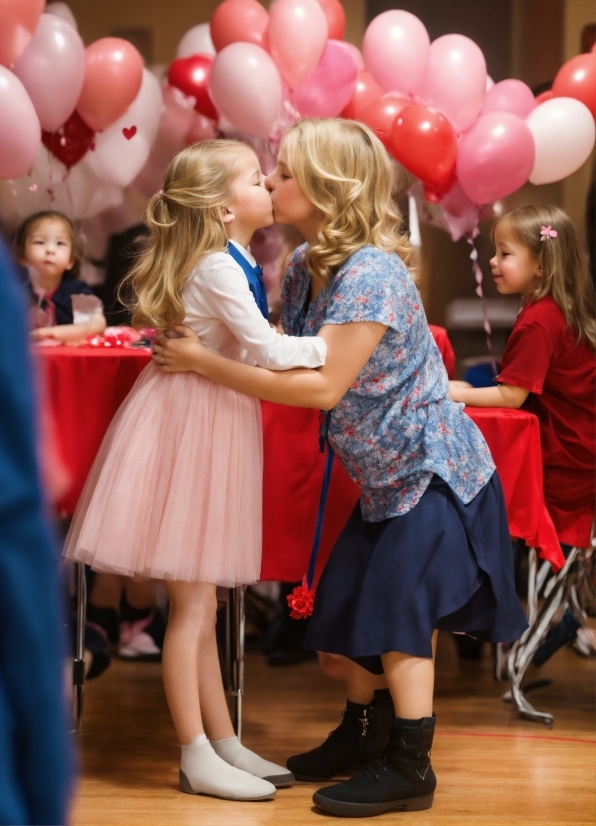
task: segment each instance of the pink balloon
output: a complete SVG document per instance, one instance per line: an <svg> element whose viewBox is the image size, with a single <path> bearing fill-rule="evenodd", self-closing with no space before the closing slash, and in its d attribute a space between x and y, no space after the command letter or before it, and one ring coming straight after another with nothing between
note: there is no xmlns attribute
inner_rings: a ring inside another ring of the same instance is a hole
<svg viewBox="0 0 596 826"><path fill-rule="evenodd" d="M85 66L85 47L77 31L67 22L52 14L43 14L31 42L15 64L14 72L26 88L38 115L42 128L49 132L54 132L69 118L75 108L83 86Z"/></svg>
<svg viewBox="0 0 596 826"><path fill-rule="evenodd" d="M472 40L460 34L450 34L437 38L430 46L427 71L419 93L419 99L428 105L438 109L449 119L458 134L469 128L477 118L483 104L486 88L486 64L482 51Z"/></svg>
<svg viewBox="0 0 596 826"><path fill-rule="evenodd" d="M535 148L532 134L526 123L516 115L506 112L493 112L480 117L468 131L462 135L459 144L456 168L458 178L464 191L473 202L478 204L489 203L505 197L520 188L528 179L533 167L535 156Z"/></svg>
<svg viewBox="0 0 596 826"><path fill-rule="evenodd" d="M531 89L522 81L515 79L507 79L499 82L487 90L480 115L488 114L490 112L511 112L524 120L537 105Z"/></svg>
<svg viewBox="0 0 596 826"><path fill-rule="evenodd" d="M260 137L268 138L280 109L282 97L282 81L278 70L272 58L261 48L251 43L243 42L235 42L226 47L215 57L211 70L209 92L214 104L223 117L241 130Z"/></svg>
<svg viewBox="0 0 596 826"><path fill-rule="evenodd" d="M0 64L11 67L17 58L21 55L28 45L38 24L45 7L45 0L0 0Z"/></svg>
<svg viewBox="0 0 596 826"><path fill-rule="evenodd" d="M0 121L0 179L15 179L26 173L32 166L41 143L41 129L38 117L23 84L14 74L4 67L0 66L0 110L2 114Z"/></svg>
<svg viewBox="0 0 596 826"><path fill-rule="evenodd" d="M356 83L358 72L356 64L349 52L342 47L338 41L329 40L318 64L302 84L295 89L292 98L292 103L301 115L312 117L337 117L351 99Z"/></svg>
<svg viewBox="0 0 596 826"><path fill-rule="evenodd" d="M283 78L291 89L297 88L317 65L322 56L328 37L328 26L326 17L317 0L276 0L270 11L270 19L268 31L269 49Z"/></svg>
<svg viewBox="0 0 596 826"><path fill-rule="evenodd" d="M369 25L365 33L363 43L363 55L365 63L374 78L385 90L395 92L402 96L416 95L423 81L428 60L430 41L428 33L422 22L414 15L406 11L398 10L389 10L375 17Z"/></svg>
<svg viewBox="0 0 596 826"><path fill-rule="evenodd" d="M360 71L366 68L362 53L356 46L349 42L341 40L332 41L338 44L347 51L353 58L356 64L358 71Z"/></svg>

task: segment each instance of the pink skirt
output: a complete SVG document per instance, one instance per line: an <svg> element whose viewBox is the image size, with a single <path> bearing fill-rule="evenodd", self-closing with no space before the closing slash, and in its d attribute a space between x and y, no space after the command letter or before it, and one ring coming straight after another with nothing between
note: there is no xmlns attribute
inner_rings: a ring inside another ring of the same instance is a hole
<svg viewBox="0 0 596 826"><path fill-rule="evenodd" d="M228 587L255 582L260 574L262 534L262 472L263 462L261 413L259 401L216 384L194 373L161 374L151 363L143 371L109 427L79 500L65 544L65 557L90 565L95 570L125 575L187 581L205 581Z"/></svg>

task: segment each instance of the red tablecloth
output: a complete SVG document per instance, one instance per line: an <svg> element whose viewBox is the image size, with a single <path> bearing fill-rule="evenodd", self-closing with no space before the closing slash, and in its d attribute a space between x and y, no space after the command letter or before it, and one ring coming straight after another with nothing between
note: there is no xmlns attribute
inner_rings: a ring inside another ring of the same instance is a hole
<svg viewBox="0 0 596 826"><path fill-rule="evenodd" d="M323 470L323 457L318 452L318 411L287 407L264 402L262 406L264 438L264 513L262 578L298 582L306 571L314 529ZM46 391L55 425L59 455L70 476L70 487L56 505L62 510L72 514L94 458L113 415L149 359L149 353L141 350L56 347L38 350L45 369ZM557 567L563 562L554 527L546 509L542 492L542 470L538 421L533 415L522 411L468 409L484 434L495 459L504 488L511 534L524 540ZM337 461L333 473L323 531L320 559L324 562L358 497L358 490ZM438 335L439 348L448 354L451 346L447 337L442 341Z"/></svg>

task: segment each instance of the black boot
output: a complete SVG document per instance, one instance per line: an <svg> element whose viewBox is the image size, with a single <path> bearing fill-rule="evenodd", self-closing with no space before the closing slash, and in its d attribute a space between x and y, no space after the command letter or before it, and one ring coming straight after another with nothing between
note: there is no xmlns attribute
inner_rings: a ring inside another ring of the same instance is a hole
<svg viewBox="0 0 596 826"><path fill-rule="evenodd" d="M374 816L391 810L416 811L431 808L436 780L430 761L430 755L435 725L435 717L416 720L395 718L384 753L352 778L337 785L325 788L315 793L313 799L315 805L327 812L346 817L361 817Z"/></svg>
<svg viewBox="0 0 596 826"><path fill-rule="evenodd" d="M356 760L356 768L361 768L379 757L384 750L387 742L390 728L394 719L394 708L389 689L381 689L374 692L374 697L368 715L369 721L364 736L361 741Z"/></svg>
<svg viewBox="0 0 596 826"><path fill-rule="evenodd" d="M371 704L363 705L347 701L341 724L331 732L323 744L308 752L290 757L287 761L287 766L298 780L317 782L328 780L362 766L378 757L385 747L390 725L394 715L390 696L387 690L375 691L375 696Z"/></svg>

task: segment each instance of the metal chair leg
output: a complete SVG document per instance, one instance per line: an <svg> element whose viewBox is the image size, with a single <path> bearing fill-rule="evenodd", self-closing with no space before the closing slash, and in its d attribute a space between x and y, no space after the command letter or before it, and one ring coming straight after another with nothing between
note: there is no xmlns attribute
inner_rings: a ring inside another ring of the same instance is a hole
<svg viewBox="0 0 596 826"><path fill-rule="evenodd" d="M84 642L86 611L86 583L84 567L83 563L74 563L76 583L76 638L75 653L73 663L73 712L75 731L80 733L82 726L84 699L85 675Z"/></svg>
<svg viewBox="0 0 596 826"><path fill-rule="evenodd" d="M529 627L519 640L511 646L508 663L511 691L504 696L504 700L512 700L516 706L520 715L528 719L542 722L551 729L554 721L554 715L536 710L525 696L522 686L523 677L538 647L546 636L561 605L566 605L569 600L570 592L574 585L575 575L572 567L579 550L573 547L562 570L552 577L545 589L546 595L539 610L538 606L539 586L544 585L545 578L542 569L539 573L535 549L531 549L528 592L528 613Z"/></svg>
<svg viewBox="0 0 596 826"><path fill-rule="evenodd" d="M232 723L238 739L241 740L242 732L242 702L244 691L245 623L245 593L242 585L229 590L229 598L226 611L226 665L228 690L232 706Z"/></svg>

